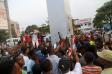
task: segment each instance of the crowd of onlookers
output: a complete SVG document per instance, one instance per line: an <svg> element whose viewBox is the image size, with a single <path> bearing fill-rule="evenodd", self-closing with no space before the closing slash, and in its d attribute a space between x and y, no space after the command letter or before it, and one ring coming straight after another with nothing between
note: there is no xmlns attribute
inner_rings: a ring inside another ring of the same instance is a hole
<svg viewBox="0 0 112 74"><path fill-rule="evenodd" d="M20 42L17 43L19 44L13 47L9 47L5 49L1 49L0 52L0 74L101 74L104 69L107 68L111 68L112 66L112 58L106 59L104 54L104 56L100 55L102 54L96 53L100 51L100 52L104 50L106 48L103 46L108 46L108 49L106 49L106 53L108 50L110 54L112 49L111 44L112 44L111 41L106 42L104 43L103 39L101 34L93 34L95 33L76 35L70 37L72 38L68 38L64 39L62 38L56 43L54 44L53 45L49 39L45 40L47 41L42 40L43 36L37 37L36 38L36 34L29 36L27 32L22 38ZM106 54L107 55L108 55L108 53ZM34 44L33 42L34 40Z"/></svg>

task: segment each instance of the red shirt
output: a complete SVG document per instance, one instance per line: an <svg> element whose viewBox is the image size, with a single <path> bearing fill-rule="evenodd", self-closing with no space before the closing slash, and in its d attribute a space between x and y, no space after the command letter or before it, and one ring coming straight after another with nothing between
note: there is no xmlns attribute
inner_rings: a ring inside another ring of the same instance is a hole
<svg viewBox="0 0 112 74"><path fill-rule="evenodd" d="M42 38L40 36L38 39L39 44L42 44Z"/></svg>
<svg viewBox="0 0 112 74"><path fill-rule="evenodd" d="M25 43L30 43L31 41L31 39L29 35L27 34L24 35L25 41Z"/></svg>

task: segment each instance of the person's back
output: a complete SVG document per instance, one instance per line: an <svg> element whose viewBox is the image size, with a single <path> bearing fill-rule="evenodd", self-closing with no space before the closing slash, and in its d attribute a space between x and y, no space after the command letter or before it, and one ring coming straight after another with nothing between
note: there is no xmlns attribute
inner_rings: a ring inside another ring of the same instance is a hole
<svg viewBox="0 0 112 74"><path fill-rule="evenodd" d="M101 74L102 69L101 68L101 67L94 65L93 62L95 61L95 57L93 53L89 52L87 52L84 54L84 58L86 62L86 66L83 66L82 68L83 74Z"/></svg>
<svg viewBox="0 0 112 74"><path fill-rule="evenodd" d="M41 64L42 73L40 74L55 74L51 72L52 68L52 66L51 62L47 59Z"/></svg>
<svg viewBox="0 0 112 74"><path fill-rule="evenodd" d="M35 74L41 74L41 69L39 64L34 64L34 66L32 68L32 73Z"/></svg>
<svg viewBox="0 0 112 74"><path fill-rule="evenodd" d="M28 63L27 70L28 74L32 74L32 68L35 64L39 64L39 60L37 56L36 55L32 49L29 54L30 59Z"/></svg>
<svg viewBox="0 0 112 74"><path fill-rule="evenodd" d="M85 66L81 69L83 70L83 74L100 74L101 72L101 67L94 65L92 66Z"/></svg>
<svg viewBox="0 0 112 74"><path fill-rule="evenodd" d="M49 47L48 51L49 49L49 55L47 59L49 59L52 65L53 69L52 70L53 74L59 74L58 68L58 64L60 59L57 55L55 55L54 49L51 47Z"/></svg>
<svg viewBox="0 0 112 74"><path fill-rule="evenodd" d="M55 55L51 55L47 58L51 61L53 68L53 70L52 70L54 74L59 74L58 69L58 65L60 58L57 58L59 57Z"/></svg>
<svg viewBox="0 0 112 74"><path fill-rule="evenodd" d="M77 54L76 51L73 50L73 52L75 56L74 58L76 59L76 63L74 68L71 72L70 69L71 65L70 64L70 60L66 58L62 58L59 62L59 66L60 74L82 74L81 64L79 63L79 59Z"/></svg>
<svg viewBox="0 0 112 74"><path fill-rule="evenodd" d="M8 57L3 57L3 55L0 59L0 74L15 74L14 67L14 62L15 64L14 60L13 60Z"/></svg>

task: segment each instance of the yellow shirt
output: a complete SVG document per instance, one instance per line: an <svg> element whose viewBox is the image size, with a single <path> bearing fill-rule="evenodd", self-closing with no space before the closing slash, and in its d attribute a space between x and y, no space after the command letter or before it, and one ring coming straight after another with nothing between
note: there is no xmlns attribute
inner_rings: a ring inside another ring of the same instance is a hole
<svg viewBox="0 0 112 74"><path fill-rule="evenodd" d="M95 42L94 41L90 41L89 44L91 45L95 45Z"/></svg>

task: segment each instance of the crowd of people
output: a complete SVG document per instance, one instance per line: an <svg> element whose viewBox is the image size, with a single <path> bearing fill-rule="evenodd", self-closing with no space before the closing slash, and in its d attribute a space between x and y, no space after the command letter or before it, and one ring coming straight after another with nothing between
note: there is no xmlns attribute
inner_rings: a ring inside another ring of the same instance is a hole
<svg viewBox="0 0 112 74"><path fill-rule="evenodd" d="M111 48L112 41L110 40L104 42L102 36L102 34L98 33L92 33L85 34L73 35L69 38L66 37L65 39L61 38L60 39L59 41L53 44L50 39L45 39L47 40L42 39L45 37L38 35L38 32L34 31L34 33L30 35L30 34L26 32L22 37L21 40L17 45L13 47L9 47L5 49L1 49L0 64L0 74L101 74L104 69L107 68L111 68L112 66L112 58L106 59L105 60L105 56L103 57L99 55L102 55L96 52L108 51L111 53L112 47ZM106 58L109 57L108 55ZM107 48L108 46L108 50Z"/></svg>

